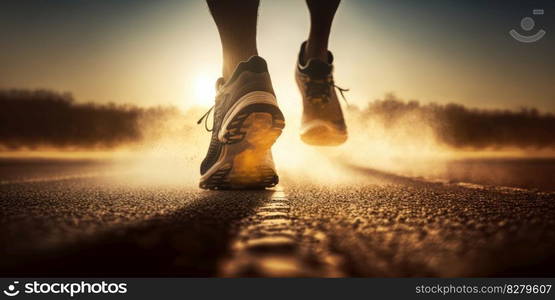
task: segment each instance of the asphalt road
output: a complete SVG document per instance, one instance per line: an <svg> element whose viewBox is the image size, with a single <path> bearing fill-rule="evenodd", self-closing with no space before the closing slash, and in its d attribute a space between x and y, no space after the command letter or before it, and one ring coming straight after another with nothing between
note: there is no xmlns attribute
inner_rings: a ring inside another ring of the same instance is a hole
<svg viewBox="0 0 555 300"><path fill-rule="evenodd" d="M352 276L555 276L555 193L505 188L430 182L383 173L373 170L350 167L357 174L358 182L333 184L303 183L282 176L282 182L275 190L214 192L173 185L153 185L129 184L102 173L75 174L59 166L32 164L25 168L20 165L4 163L1 168L3 180L0 184L0 273L5 276L57 275L62 276ZM99 164L91 163L85 167L95 169ZM23 174L32 174L29 181Z"/></svg>

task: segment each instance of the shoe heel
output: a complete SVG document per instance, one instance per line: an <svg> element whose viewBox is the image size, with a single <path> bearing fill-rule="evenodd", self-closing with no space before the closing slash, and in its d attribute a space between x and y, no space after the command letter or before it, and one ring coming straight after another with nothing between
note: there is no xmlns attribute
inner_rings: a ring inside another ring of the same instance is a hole
<svg viewBox="0 0 555 300"><path fill-rule="evenodd" d="M234 143L242 140L244 136L243 132L241 130L246 119L253 113L267 113L272 115L272 127L280 128L284 128L284 118L282 113L279 109L274 95L268 92L256 91L247 94L240 99L229 111L226 115L222 124L222 129L218 134L218 139L224 143Z"/></svg>
<svg viewBox="0 0 555 300"><path fill-rule="evenodd" d="M273 113L256 111L244 115L238 114L237 118L244 118L241 123L241 127L236 131L231 130L228 143L224 147L224 157L223 159L226 163L222 165L220 169L200 184L200 188L215 189L262 189L275 186L279 182L279 178L275 171L275 167L272 159L271 148L281 134L284 126L283 120L275 120Z"/></svg>
<svg viewBox="0 0 555 300"><path fill-rule="evenodd" d="M274 163L272 159L271 148L281 134L283 126L276 126L274 119L272 114L265 112L253 112L247 116L239 132L234 136L230 136L230 152L234 153L232 168L228 176L229 181L233 187L246 188L263 188L275 186L280 181L275 171ZM233 143L236 139L240 139L242 141Z"/></svg>
<svg viewBox="0 0 555 300"><path fill-rule="evenodd" d="M255 105L248 106L235 116L234 120L228 124L223 135L223 140L228 144L233 144L241 141L246 138L251 142L256 142L261 141L263 136L268 135L272 136L277 132L280 134L285 125L282 113L277 107L265 104L253 104Z"/></svg>

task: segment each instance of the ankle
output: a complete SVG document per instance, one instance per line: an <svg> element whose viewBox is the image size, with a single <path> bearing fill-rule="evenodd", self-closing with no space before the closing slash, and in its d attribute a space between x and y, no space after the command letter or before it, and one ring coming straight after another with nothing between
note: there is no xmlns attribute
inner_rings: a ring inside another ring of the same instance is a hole
<svg viewBox="0 0 555 300"><path fill-rule="evenodd" d="M327 45L320 43L318 43L310 42L310 40L305 44L304 54L302 58L303 61L300 63L306 64L307 61L311 59L317 59L321 60L325 62L328 62L329 58L328 57L328 52Z"/></svg>
<svg viewBox="0 0 555 300"><path fill-rule="evenodd" d="M258 54L256 50L251 50L253 51L246 51L241 53L237 53L233 55L230 55L224 56L223 69L223 76L224 80L228 80L231 76L235 70L238 65L242 62L247 61L249 58Z"/></svg>

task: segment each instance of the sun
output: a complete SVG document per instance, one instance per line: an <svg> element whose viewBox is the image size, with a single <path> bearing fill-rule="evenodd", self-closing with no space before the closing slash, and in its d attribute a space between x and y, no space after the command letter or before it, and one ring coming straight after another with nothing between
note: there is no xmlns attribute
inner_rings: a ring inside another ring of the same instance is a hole
<svg viewBox="0 0 555 300"><path fill-rule="evenodd" d="M215 77L210 76L207 74L200 74L195 77L194 82L194 90L195 104L202 106L211 106L214 104L215 90Z"/></svg>

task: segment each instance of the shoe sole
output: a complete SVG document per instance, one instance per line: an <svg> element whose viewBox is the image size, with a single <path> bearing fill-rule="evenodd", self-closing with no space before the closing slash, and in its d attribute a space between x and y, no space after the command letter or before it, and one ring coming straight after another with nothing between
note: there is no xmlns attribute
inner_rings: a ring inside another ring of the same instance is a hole
<svg viewBox="0 0 555 300"><path fill-rule="evenodd" d="M301 139L304 143L315 146L337 146L343 144L347 140L348 136L346 132L337 130L332 126L323 121L320 121L305 127L301 135Z"/></svg>
<svg viewBox="0 0 555 300"><path fill-rule="evenodd" d="M218 162L201 177L200 188L213 190L230 189L262 189L275 186L279 182L279 178L276 174L271 152L271 147L281 134L285 124L283 115L277 106L265 103L256 103L244 107L232 117L225 128L224 137L226 141L222 148Z"/></svg>

